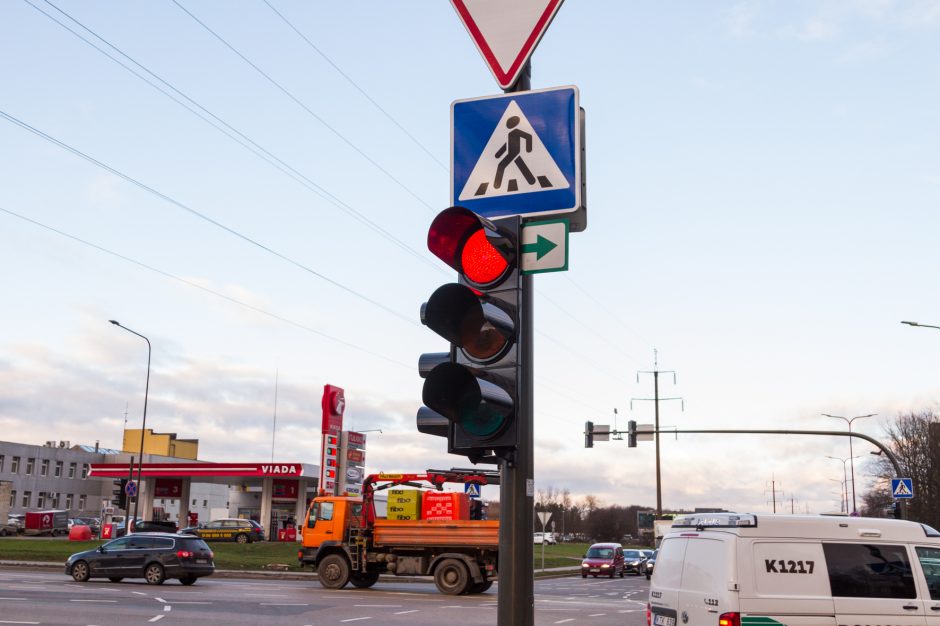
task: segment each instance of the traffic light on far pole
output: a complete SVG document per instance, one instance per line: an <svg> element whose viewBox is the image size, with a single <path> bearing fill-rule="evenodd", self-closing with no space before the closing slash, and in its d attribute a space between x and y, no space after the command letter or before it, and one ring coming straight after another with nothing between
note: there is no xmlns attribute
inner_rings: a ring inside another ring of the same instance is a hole
<svg viewBox="0 0 940 626"><path fill-rule="evenodd" d="M520 341L521 285L518 263L521 220L517 217L490 221L462 207L450 207L436 216L428 232L428 249L458 273L458 282L440 286L421 307L421 322L451 343L449 352L423 354L419 361L419 372L425 379L422 396L425 406L417 414L418 431L448 437L448 452L466 456L473 462L497 462L495 457L510 458L519 444L517 423L523 363Z"/></svg>
<svg viewBox="0 0 940 626"><path fill-rule="evenodd" d="M129 479L114 479L113 482L115 488L112 491L113 495L117 496L116 500L112 500L112 504L116 505L119 509L126 510L128 497L127 498L126 487Z"/></svg>
<svg viewBox="0 0 940 626"><path fill-rule="evenodd" d="M585 424L585 433L584 431L585 439L585 448L593 448L593 422L587 421Z"/></svg>
<svg viewBox="0 0 940 626"><path fill-rule="evenodd" d="M632 420L628 420L628 428L627 432L628 436L628 447L636 447L637 443L637 426L636 421Z"/></svg>

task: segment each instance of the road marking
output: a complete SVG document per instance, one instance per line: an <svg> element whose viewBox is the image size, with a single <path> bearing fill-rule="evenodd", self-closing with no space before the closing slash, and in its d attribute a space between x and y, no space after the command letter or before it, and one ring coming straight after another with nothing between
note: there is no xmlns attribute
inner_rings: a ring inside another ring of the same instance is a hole
<svg viewBox="0 0 940 626"><path fill-rule="evenodd" d="M156 616L147 621L149 622L156 622L166 616L162 614L160 614Z"/></svg>
<svg viewBox="0 0 940 626"><path fill-rule="evenodd" d="M0 600L19 601L24 601L28 599L26 598L6 597L0 597Z"/></svg>
<svg viewBox="0 0 940 626"><path fill-rule="evenodd" d="M132 594L144 596L148 595L144 592L134 591L132 591Z"/></svg>
<svg viewBox="0 0 940 626"><path fill-rule="evenodd" d="M404 610L406 611L401 611L393 613L396 615L400 615L414 613L419 611L417 610Z"/></svg>
<svg viewBox="0 0 940 626"><path fill-rule="evenodd" d="M260 603L260 606L309 606L309 604L305 603Z"/></svg>
<svg viewBox="0 0 940 626"><path fill-rule="evenodd" d="M561 624L574 621L574 618L568 618L566 619L565 619L554 622L556 624Z"/></svg>
<svg viewBox="0 0 940 626"><path fill-rule="evenodd" d="M363 608L401 608L403 605L379 604L355 604L354 607Z"/></svg>
<svg viewBox="0 0 940 626"><path fill-rule="evenodd" d="M0 621L0 624L26 624L33 625L40 624L40 622L26 621ZM4 598L0 598L1 599L6 599Z"/></svg>
<svg viewBox="0 0 940 626"><path fill-rule="evenodd" d="M589 617L597 617L604 616L607 614L605 613L600 613L596 614L591 614L587 616Z"/></svg>
<svg viewBox="0 0 940 626"><path fill-rule="evenodd" d="M165 605L164 608L164 612L168 612L171 611L172 607L169 605Z"/></svg>
<svg viewBox="0 0 940 626"><path fill-rule="evenodd" d="M163 599L159 597L155 597L154 599L159 602L165 604L166 604L166 600Z"/></svg>
<svg viewBox="0 0 940 626"><path fill-rule="evenodd" d="M372 617L360 617L358 618L352 618L341 620L341 623L344 623L357 621L368 620L372 619Z"/></svg>
<svg viewBox="0 0 940 626"><path fill-rule="evenodd" d="M212 604L212 602L206 601L184 601L174 600L173 603L176 604L200 604L205 605Z"/></svg>
<svg viewBox="0 0 940 626"><path fill-rule="evenodd" d="M97 599L70 599L69 602L78 602L99 603L117 603L117 600Z"/></svg>

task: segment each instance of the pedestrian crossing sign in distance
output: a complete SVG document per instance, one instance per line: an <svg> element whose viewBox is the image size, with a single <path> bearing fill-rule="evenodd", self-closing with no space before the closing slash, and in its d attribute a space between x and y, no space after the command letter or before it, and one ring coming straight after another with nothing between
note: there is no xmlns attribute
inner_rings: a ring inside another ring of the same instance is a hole
<svg viewBox="0 0 940 626"><path fill-rule="evenodd" d="M587 226L583 196L583 113L580 108L578 87L569 86L454 101L452 105L452 204L463 207L489 219L519 215L526 217L563 216L568 217L571 231L581 231Z"/></svg>

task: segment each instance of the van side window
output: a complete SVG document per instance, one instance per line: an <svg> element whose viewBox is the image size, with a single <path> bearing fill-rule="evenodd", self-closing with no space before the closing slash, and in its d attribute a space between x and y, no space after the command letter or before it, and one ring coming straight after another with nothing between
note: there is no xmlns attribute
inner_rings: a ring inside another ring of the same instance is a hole
<svg viewBox="0 0 940 626"><path fill-rule="evenodd" d="M927 582L931 599L934 600L940 600L940 549L936 548L921 547L917 547L916 552Z"/></svg>
<svg viewBox="0 0 940 626"><path fill-rule="evenodd" d="M823 547L828 569L831 590L834 597L851 597L915 599L916 593L911 565L904 545L823 543Z"/></svg>

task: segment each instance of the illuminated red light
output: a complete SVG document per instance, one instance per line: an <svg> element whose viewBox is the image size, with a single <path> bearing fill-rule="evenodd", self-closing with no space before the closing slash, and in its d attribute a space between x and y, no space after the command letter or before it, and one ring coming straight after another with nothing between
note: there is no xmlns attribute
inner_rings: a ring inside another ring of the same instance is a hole
<svg viewBox="0 0 940 626"><path fill-rule="evenodd" d="M718 622L719 626L741 626L740 613L734 612L736 613L725 613L720 616Z"/></svg>
<svg viewBox="0 0 940 626"><path fill-rule="evenodd" d="M183 559L188 558L192 558L194 555L194 553L190 551L185 550L181 550L177 552L177 554L178 558Z"/></svg>
<svg viewBox="0 0 940 626"><path fill-rule="evenodd" d="M464 274L470 281L483 285L493 282L501 277L508 267L507 261L488 240L484 231L480 229L474 232L463 245L461 252L461 263Z"/></svg>

